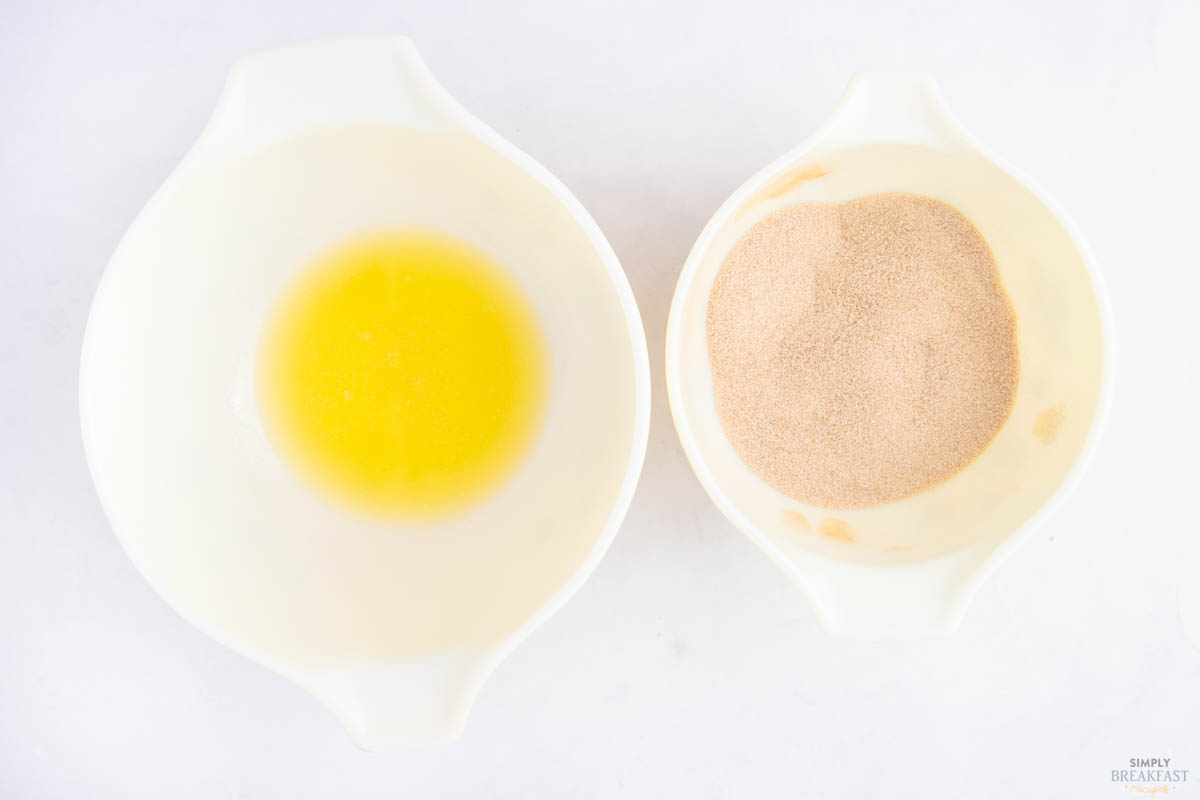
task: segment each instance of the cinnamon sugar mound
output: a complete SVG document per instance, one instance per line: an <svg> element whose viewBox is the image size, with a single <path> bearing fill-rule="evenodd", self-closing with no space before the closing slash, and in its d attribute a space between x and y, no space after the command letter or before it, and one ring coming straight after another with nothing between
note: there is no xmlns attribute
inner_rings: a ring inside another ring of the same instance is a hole
<svg viewBox="0 0 1200 800"><path fill-rule="evenodd" d="M741 458L764 481L792 499L827 508L861 508L890 502L933 488L963 469L986 447L1011 413L1019 374L1015 315L987 243L967 218L946 203L915 194L889 193L863 197L843 204L803 204L779 210L759 222L737 242L718 271L707 309L707 332L717 411L726 435Z"/></svg>

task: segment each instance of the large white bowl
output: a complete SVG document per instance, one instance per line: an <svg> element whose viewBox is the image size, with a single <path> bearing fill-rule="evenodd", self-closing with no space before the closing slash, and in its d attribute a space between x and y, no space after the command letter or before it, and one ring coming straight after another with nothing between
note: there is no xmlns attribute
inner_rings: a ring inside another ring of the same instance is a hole
<svg viewBox="0 0 1200 800"><path fill-rule="evenodd" d="M217 640L287 675L326 702L365 749L389 749L449 741L458 736L479 686L498 661L581 586L609 545L630 503L647 444L650 392L645 339L632 292L611 247L578 201L547 171L464 110L437 84L406 39L345 37L251 56L235 65L214 117L191 152L134 222L112 258L94 300L83 348L80 403L85 446L99 496L121 542L147 579L180 614ZM266 313L295 274L327 247L363 230L400 227L433 228L474 243L510 271L533 303L549 344L549 410L532 453L505 486L476 507L442 523L401 525L363 519L322 498L281 461L264 432L253 389L254 358Z"/></svg>

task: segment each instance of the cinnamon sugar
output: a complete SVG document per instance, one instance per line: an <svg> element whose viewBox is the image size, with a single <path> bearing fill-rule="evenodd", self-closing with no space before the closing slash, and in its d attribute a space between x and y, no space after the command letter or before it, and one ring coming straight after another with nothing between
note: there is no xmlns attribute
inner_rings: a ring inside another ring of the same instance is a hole
<svg viewBox="0 0 1200 800"><path fill-rule="evenodd" d="M707 329L717 411L726 434L738 454L759 477L788 497L826 508L861 508L894 501L937 486L967 466L991 441L1012 410L1019 372L1015 316L986 240L962 214L945 203L916 194L890 193L864 197L842 204L802 204L777 211L758 223L736 243L719 270L709 299Z"/></svg>

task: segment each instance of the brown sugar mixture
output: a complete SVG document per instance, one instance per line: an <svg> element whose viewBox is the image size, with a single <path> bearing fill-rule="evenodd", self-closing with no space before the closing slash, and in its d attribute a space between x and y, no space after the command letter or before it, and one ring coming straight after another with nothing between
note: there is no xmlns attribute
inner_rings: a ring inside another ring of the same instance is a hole
<svg viewBox="0 0 1200 800"><path fill-rule="evenodd" d="M987 446L1011 413L1019 375L1015 317L988 244L971 222L950 205L916 194L889 193L866 196L841 204L801 204L773 212L744 235L728 254L715 280L707 309L707 334L717 410L726 435L741 458L764 481L792 499L827 508L861 508L890 502L933 488L963 469Z"/></svg>

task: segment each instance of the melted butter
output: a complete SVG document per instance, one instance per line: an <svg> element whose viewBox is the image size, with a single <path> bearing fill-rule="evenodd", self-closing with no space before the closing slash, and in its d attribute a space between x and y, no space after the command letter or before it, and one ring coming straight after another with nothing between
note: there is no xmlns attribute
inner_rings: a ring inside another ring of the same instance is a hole
<svg viewBox="0 0 1200 800"><path fill-rule="evenodd" d="M531 446L546 399L546 349L532 307L512 280L480 250L442 235L414 232L387 232L353 238L323 256L285 291L266 327L258 362L258 394L266 428L286 459L314 485L345 504L376 514L410 517L447 514L480 498L510 475Z"/></svg>

